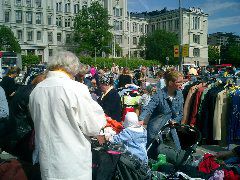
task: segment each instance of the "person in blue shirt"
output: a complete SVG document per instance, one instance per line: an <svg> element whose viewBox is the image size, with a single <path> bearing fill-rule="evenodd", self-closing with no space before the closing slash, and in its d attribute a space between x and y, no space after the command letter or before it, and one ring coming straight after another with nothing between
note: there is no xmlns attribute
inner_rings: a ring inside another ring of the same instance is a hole
<svg viewBox="0 0 240 180"><path fill-rule="evenodd" d="M165 72L164 77L167 86L162 89L157 89L157 91L152 97L148 105L143 108L142 112L139 117L140 124L144 124L143 123L147 124L147 134L148 146L151 142L156 136L161 129L167 122L176 123L181 123L181 122L183 115L183 105L184 101L182 92L183 78L183 74L173 69L170 69ZM148 123L143 121L148 119L149 117L149 119Z"/></svg>
<svg viewBox="0 0 240 180"><path fill-rule="evenodd" d="M166 85L164 77L164 71L158 71L157 74L158 79L159 77L159 82L158 80L156 87L157 85L157 89L163 89Z"/></svg>
<svg viewBox="0 0 240 180"><path fill-rule="evenodd" d="M138 117L136 113L134 112L128 112L125 117L124 124L124 128L120 133L109 138L109 140L111 143L115 143L117 144L122 143L126 149L128 151L134 155L135 155L140 159L146 164L147 164L148 160L146 148L147 138L147 134L146 129L142 126L138 124Z"/></svg>

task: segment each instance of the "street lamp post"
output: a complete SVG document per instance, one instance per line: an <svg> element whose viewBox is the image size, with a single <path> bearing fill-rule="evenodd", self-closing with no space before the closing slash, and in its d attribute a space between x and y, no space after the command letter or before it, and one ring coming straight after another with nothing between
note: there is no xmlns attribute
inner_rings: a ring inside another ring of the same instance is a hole
<svg viewBox="0 0 240 180"><path fill-rule="evenodd" d="M113 58L117 57L116 56L116 46L115 33L114 33L113 37L114 35L113 40Z"/></svg>
<svg viewBox="0 0 240 180"><path fill-rule="evenodd" d="M130 39L131 33L131 25L130 16L130 12L128 12L128 16L129 14L128 19L128 58L130 61L131 51L131 37Z"/></svg>
<svg viewBox="0 0 240 180"><path fill-rule="evenodd" d="M179 0L179 27L180 25L179 30L179 57L180 71L184 70L182 68L182 41L183 37L182 32L183 34L183 28L182 15L181 0Z"/></svg>

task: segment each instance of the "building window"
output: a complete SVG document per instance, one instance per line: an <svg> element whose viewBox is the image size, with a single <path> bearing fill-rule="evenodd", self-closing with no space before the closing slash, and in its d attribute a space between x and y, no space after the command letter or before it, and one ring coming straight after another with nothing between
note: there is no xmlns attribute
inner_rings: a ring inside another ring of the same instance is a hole
<svg viewBox="0 0 240 180"><path fill-rule="evenodd" d="M133 32L137 32L137 25L134 21L133 26Z"/></svg>
<svg viewBox="0 0 240 180"><path fill-rule="evenodd" d="M36 24L41 24L42 22L42 14L40 13L36 13Z"/></svg>
<svg viewBox="0 0 240 180"><path fill-rule="evenodd" d="M179 29L179 19L175 19L174 22L174 29L177 30Z"/></svg>
<svg viewBox="0 0 240 180"><path fill-rule="evenodd" d="M5 18L5 22L9 22L10 20L10 12L5 12L4 16Z"/></svg>
<svg viewBox="0 0 240 180"><path fill-rule="evenodd" d="M37 8L41 8L41 0L35 0L35 3Z"/></svg>
<svg viewBox="0 0 240 180"><path fill-rule="evenodd" d="M71 38L70 34L66 34L66 43L70 43L71 42Z"/></svg>
<svg viewBox="0 0 240 180"><path fill-rule="evenodd" d="M65 18L65 27L70 27L71 23L71 18Z"/></svg>
<svg viewBox="0 0 240 180"><path fill-rule="evenodd" d="M56 11L58 12L62 12L62 4L63 3L59 2L57 3L56 4Z"/></svg>
<svg viewBox="0 0 240 180"><path fill-rule="evenodd" d="M119 8L113 7L113 12L114 16L118 17L122 16L122 8Z"/></svg>
<svg viewBox="0 0 240 180"><path fill-rule="evenodd" d="M42 40L42 36L41 31L37 31L37 39L38 41Z"/></svg>
<svg viewBox="0 0 240 180"><path fill-rule="evenodd" d="M77 14L79 13L80 8L79 4L75 4L74 7L74 13Z"/></svg>
<svg viewBox="0 0 240 180"><path fill-rule="evenodd" d="M197 35L193 34L193 42L199 44L200 44L200 35Z"/></svg>
<svg viewBox="0 0 240 180"><path fill-rule="evenodd" d="M29 31L28 33L27 31L27 41L32 41L33 37L33 31Z"/></svg>
<svg viewBox="0 0 240 180"><path fill-rule="evenodd" d="M193 29L199 29L200 25L200 17L193 17Z"/></svg>
<svg viewBox="0 0 240 180"><path fill-rule="evenodd" d="M122 35L115 35L115 42L118 44L122 44Z"/></svg>
<svg viewBox="0 0 240 180"><path fill-rule="evenodd" d="M17 6L21 6L22 4L22 0L16 0L16 4Z"/></svg>
<svg viewBox="0 0 240 180"><path fill-rule="evenodd" d="M52 32L48 32L48 42L53 42L53 33Z"/></svg>
<svg viewBox="0 0 240 180"><path fill-rule="evenodd" d="M70 11L70 3L66 3L65 6L65 13L69 13Z"/></svg>
<svg viewBox="0 0 240 180"><path fill-rule="evenodd" d="M166 30L166 21L164 21L163 24L163 30Z"/></svg>
<svg viewBox="0 0 240 180"><path fill-rule="evenodd" d="M133 37L133 44L136 45L137 45L137 37Z"/></svg>
<svg viewBox="0 0 240 180"><path fill-rule="evenodd" d="M144 24L140 25L140 32L143 33L144 33L143 28L144 30L143 26L144 28Z"/></svg>
<svg viewBox="0 0 240 180"><path fill-rule="evenodd" d="M32 5L31 0L26 0L26 6L28 7L32 7Z"/></svg>
<svg viewBox="0 0 240 180"><path fill-rule="evenodd" d="M194 48L193 51L193 56L196 57L200 57L200 49L198 48Z"/></svg>
<svg viewBox="0 0 240 180"><path fill-rule="evenodd" d="M52 15L48 15L48 25L52 25Z"/></svg>
<svg viewBox="0 0 240 180"><path fill-rule="evenodd" d="M145 25L145 33L148 33L148 25Z"/></svg>
<svg viewBox="0 0 240 180"><path fill-rule="evenodd" d="M56 23L57 27L62 27L62 18L61 17L57 17L56 19Z"/></svg>
<svg viewBox="0 0 240 180"><path fill-rule="evenodd" d="M114 20L114 30L122 30L122 22L120 21Z"/></svg>
<svg viewBox="0 0 240 180"><path fill-rule="evenodd" d="M20 40L18 41L22 41L22 30L18 30L17 33L17 38Z"/></svg>
<svg viewBox="0 0 240 180"><path fill-rule="evenodd" d="M61 33L57 33L57 41L60 42L62 41L62 34Z"/></svg>
<svg viewBox="0 0 240 180"><path fill-rule="evenodd" d="M172 20L168 21L168 30L171 31L172 31Z"/></svg>
<svg viewBox="0 0 240 180"><path fill-rule="evenodd" d="M53 56L53 49L49 49L49 56Z"/></svg>
<svg viewBox="0 0 240 180"><path fill-rule="evenodd" d="M31 24L32 24L32 12L26 12L26 23Z"/></svg>
<svg viewBox="0 0 240 180"><path fill-rule="evenodd" d="M127 31L129 31L129 24L131 23L127 22L126 21Z"/></svg>
<svg viewBox="0 0 240 180"><path fill-rule="evenodd" d="M152 26L152 31L153 33L156 29L156 25L154 23Z"/></svg>
<svg viewBox="0 0 240 180"><path fill-rule="evenodd" d="M16 23L22 23L22 11L16 11Z"/></svg>

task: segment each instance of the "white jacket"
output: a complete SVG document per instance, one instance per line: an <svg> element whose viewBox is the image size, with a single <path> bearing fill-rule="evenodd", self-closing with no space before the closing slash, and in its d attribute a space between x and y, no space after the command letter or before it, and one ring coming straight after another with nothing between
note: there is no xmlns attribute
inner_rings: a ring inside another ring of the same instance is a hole
<svg viewBox="0 0 240 180"><path fill-rule="evenodd" d="M106 122L103 110L95 101L93 101L88 90L87 86L70 79L65 73L57 71L50 71L46 79L37 85L30 96L29 108L34 122L35 134L35 150L33 156L33 161L36 162L38 157L39 159L40 167L42 179L55 180L59 179L72 180L92 180L92 161L91 146L88 137L98 135L102 127L105 126Z"/></svg>

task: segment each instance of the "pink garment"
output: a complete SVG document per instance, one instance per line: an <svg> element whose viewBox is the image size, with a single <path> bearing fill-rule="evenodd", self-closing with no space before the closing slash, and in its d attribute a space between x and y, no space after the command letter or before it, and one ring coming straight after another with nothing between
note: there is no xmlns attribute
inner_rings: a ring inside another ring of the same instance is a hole
<svg viewBox="0 0 240 180"><path fill-rule="evenodd" d="M91 67L90 72L93 77L96 73L96 69L93 67Z"/></svg>

